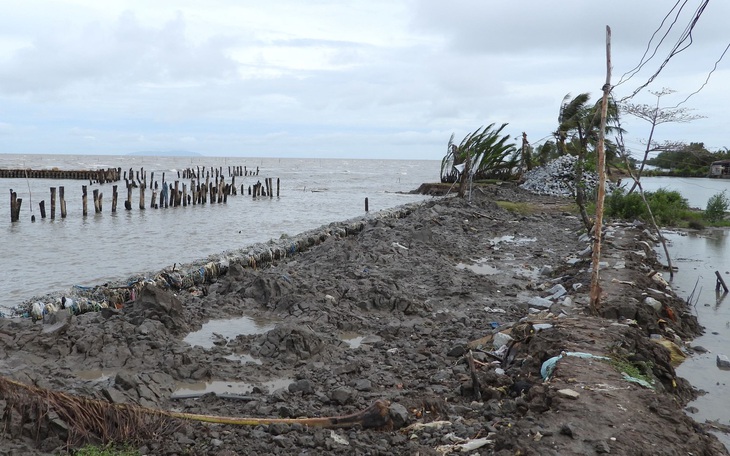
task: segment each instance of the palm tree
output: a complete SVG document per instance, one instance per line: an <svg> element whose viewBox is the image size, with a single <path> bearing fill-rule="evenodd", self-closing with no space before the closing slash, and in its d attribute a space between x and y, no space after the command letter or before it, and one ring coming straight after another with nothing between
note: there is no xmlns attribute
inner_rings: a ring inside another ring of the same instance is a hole
<svg viewBox="0 0 730 456"><path fill-rule="evenodd" d="M563 98L558 118L559 126L555 133L558 150L561 154L577 155L576 172L576 199L581 215L584 224L589 231L592 227L592 223L585 210L585 186L583 182L583 175L587 153L595 150L600 134L600 118L601 102L590 105L590 94L582 93L573 98L568 94ZM616 103L611 102L608 107L608 125L605 133L617 131L618 109ZM617 149L610 141L606 141L607 162L615 158Z"/></svg>
<svg viewBox="0 0 730 456"><path fill-rule="evenodd" d="M494 123L485 127L481 127L468 135L457 145L452 134L447 147L447 153L442 160L441 169L441 182L455 182L462 177L462 185L467 181L463 177L470 177L477 180L490 178L497 179L509 179L519 160L519 151L515 144L509 142L510 135L501 136L501 132L509 124L505 123L495 130Z"/></svg>

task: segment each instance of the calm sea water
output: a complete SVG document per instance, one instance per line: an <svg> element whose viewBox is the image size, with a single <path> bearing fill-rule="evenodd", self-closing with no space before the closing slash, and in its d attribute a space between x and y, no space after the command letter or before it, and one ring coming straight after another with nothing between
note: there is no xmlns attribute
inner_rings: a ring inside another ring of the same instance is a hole
<svg viewBox="0 0 730 456"><path fill-rule="evenodd" d="M269 177L281 182L280 197L254 199L247 195L229 196L227 204L211 204L142 211L138 208L139 193L134 189L132 211L123 210L126 191L123 181L119 182L119 201L116 214L111 212L112 184L94 185L78 180L0 179L0 189L6 195L0 201L0 253L4 280L0 281L1 307L10 308L39 295L67 289L74 285L90 286L108 281L118 281L140 273L157 271L174 264L188 263L286 235L294 235L333 222L366 215L364 201L368 198L370 213L429 198L424 196L399 193L414 190L422 183L439 181L439 161L247 158L37 155L0 155L0 168L67 169L130 168L148 171L148 183L153 170L158 183L165 171L167 182L175 181L179 169L198 167L222 167L229 184L228 167L247 166L249 170L259 168L259 176L236 177L236 188L252 185ZM57 201L56 220L50 220L50 188L64 186L68 216L61 220ZM95 214L90 198L87 218L82 216L82 185L87 185L89 197L95 188L104 194L102 214ZM23 199L20 221L10 223L10 188ZM45 199L47 218L41 220L38 203ZM148 189L146 196L148 203L151 195Z"/></svg>

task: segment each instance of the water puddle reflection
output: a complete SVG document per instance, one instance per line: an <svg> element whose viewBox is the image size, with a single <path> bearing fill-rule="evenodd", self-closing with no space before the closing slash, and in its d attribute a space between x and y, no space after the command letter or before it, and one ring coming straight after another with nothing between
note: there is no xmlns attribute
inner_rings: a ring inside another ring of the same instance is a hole
<svg viewBox="0 0 730 456"><path fill-rule="evenodd" d="M260 365L264 364L259 358L255 358L248 354L232 354L224 357L226 359L233 361L239 361L243 364L250 363Z"/></svg>
<svg viewBox="0 0 730 456"><path fill-rule="evenodd" d="M95 369L91 370L84 370L75 372L75 376L80 379L90 381L104 381L116 375L116 370L108 369Z"/></svg>
<svg viewBox="0 0 730 456"><path fill-rule="evenodd" d="M340 339L348 344L349 344L350 348L358 348L362 343L365 337L355 332L344 332L340 334Z"/></svg>
<svg viewBox="0 0 730 456"><path fill-rule="evenodd" d="M232 381L212 381L192 383L178 383L176 390L171 394L171 399L194 398L210 393L222 396L244 396L252 393L255 387L263 389L269 392L272 392L282 388L286 388L295 381L290 378L280 378L264 382L253 384L255 383Z"/></svg>
<svg viewBox="0 0 730 456"><path fill-rule="evenodd" d="M457 263L456 268L461 270L468 269L477 274L482 275L494 275L499 273L500 269L496 267L489 265L486 258L483 258L478 260L473 264Z"/></svg>
<svg viewBox="0 0 730 456"><path fill-rule="evenodd" d="M212 320L204 324L199 331L189 333L183 340L192 346L200 346L206 349L212 348L215 344L214 342L220 338L229 339L233 339L239 335L253 335L266 333L275 327L275 322L267 319L255 319L245 316L239 318L229 319Z"/></svg>

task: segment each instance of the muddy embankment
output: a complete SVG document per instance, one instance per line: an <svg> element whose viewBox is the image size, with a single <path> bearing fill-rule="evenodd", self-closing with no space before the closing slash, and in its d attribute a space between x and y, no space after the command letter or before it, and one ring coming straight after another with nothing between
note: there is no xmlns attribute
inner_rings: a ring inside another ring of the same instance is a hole
<svg viewBox="0 0 730 456"><path fill-rule="evenodd" d="M673 371L689 340L701 332L696 320L660 277L651 238L646 229L629 224L607 225L602 253L600 316L591 316L588 306L590 271L590 237L584 234L568 199L537 196L512 186L486 186L475 189L471 199L436 198L401 211L333 225L303 236L321 240L308 248L252 265L247 256L228 259L224 274L179 290L166 281L146 283L121 306L72 316L67 310L46 315L43 321L8 319L0 321L0 370L7 379L66 394L42 402L43 390L22 388L8 381L0 382L0 406L4 419L0 454L56 454L65 446L121 436L144 454L446 454L464 451L485 455L686 454L729 454L716 439L684 414L681 408L697 393ZM333 429L295 423L228 425L155 416L146 411L121 409L112 404L135 404L162 410L231 417L287 418L340 416L363 411L378 400L388 402L380 421L342 423ZM79 397L92 398L99 403L74 402ZM67 416L68 406L71 402L76 415Z"/></svg>

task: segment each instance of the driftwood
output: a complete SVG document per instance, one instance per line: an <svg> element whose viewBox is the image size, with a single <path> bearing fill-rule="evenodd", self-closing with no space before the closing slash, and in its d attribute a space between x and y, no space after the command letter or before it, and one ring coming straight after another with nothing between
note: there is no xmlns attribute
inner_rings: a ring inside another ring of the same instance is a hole
<svg viewBox="0 0 730 456"><path fill-rule="evenodd" d="M253 426L279 423L286 424L299 424L310 427L337 428L392 429L392 423L388 401L378 400L362 411L342 416L311 418L247 418L206 415L161 410L130 404L121 404L78 396L28 385L0 376L0 398L6 403L2 415L4 431L12 434L14 429L21 433L29 422L36 431L34 437L40 440L51 428L64 435L69 445L76 445L94 441L111 442L139 442L175 432L181 425L183 419L209 423Z"/></svg>

